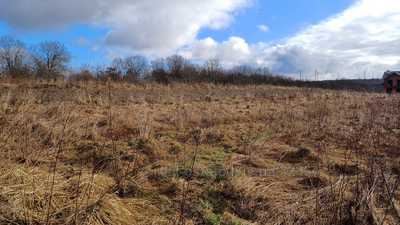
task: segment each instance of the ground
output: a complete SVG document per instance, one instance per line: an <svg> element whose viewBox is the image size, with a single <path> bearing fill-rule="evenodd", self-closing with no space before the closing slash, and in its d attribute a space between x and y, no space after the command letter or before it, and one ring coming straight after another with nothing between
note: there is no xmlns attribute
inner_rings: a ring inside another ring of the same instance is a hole
<svg viewBox="0 0 400 225"><path fill-rule="evenodd" d="M0 81L0 104L0 171L0 224L93 224L97 225L132 224L177 224L237 225L257 224L399 224L400 126L400 97L376 93L336 91L313 88L296 88L261 85L257 86L219 86L207 84L174 84L167 86L152 84L135 85L119 83L81 82Z"/></svg>

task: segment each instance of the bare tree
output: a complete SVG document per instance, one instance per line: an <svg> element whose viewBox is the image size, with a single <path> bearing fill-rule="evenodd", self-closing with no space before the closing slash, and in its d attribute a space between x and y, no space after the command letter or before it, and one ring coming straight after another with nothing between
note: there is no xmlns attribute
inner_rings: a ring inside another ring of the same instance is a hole
<svg viewBox="0 0 400 225"><path fill-rule="evenodd" d="M188 60L186 60L185 63L184 67L182 71L182 74L184 74L184 81L187 82L193 82L197 80L199 80L199 66L198 66L195 64L194 64Z"/></svg>
<svg viewBox="0 0 400 225"><path fill-rule="evenodd" d="M167 66L169 71L171 75L174 79L181 79L183 76L182 72L184 68L185 64L185 58L179 55L174 55L167 58Z"/></svg>
<svg viewBox="0 0 400 225"><path fill-rule="evenodd" d="M121 74L121 76L123 75L125 66L124 65L124 60L122 58L118 57L113 60L111 65L109 66L115 69L115 71L116 71Z"/></svg>
<svg viewBox="0 0 400 225"><path fill-rule="evenodd" d="M221 72L222 68L219 59L215 58L214 59L210 59L205 62L204 67L205 68L208 75L214 75L220 72Z"/></svg>
<svg viewBox="0 0 400 225"><path fill-rule="evenodd" d="M152 70L150 79L153 81L158 82L156 83L166 84L166 85L170 83L170 78L169 80L168 73L163 69L154 69L156 70Z"/></svg>
<svg viewBox="0 0 400 225"><path fill-rule="evenodd" d="M261 75L270 76L272 75L270 69L267 67L260 67L256 69L256 73Z"/></svg>
<svg viewBox="0 0 400 225"><path fill-rule="evenodd" d="M125 80L129 82L136 82L141 78L139 77L144 76L149 67L147 59L143 56L137 55L133 56L131 56L123 59L121 58L117 58L113 60L112 67L116 69L119 73L123 75Z"/></svg>
<svg viewBox="0 0 400 225"><path fill-rule="evenodd" d="M71 58L70 54L67 49L62 43L55 41L45 41L36 46L33 50L32 56L37 75L44 78L54 78L61 75L66 69L69 62Z"/></svg>
<svg viewBox="0 0 400 225"><path fill-rule="evenodd" d="M106 68L105 72L103 73L105 73L103 77L104 78L107 80L118 81L122 81L122 77L123 77L120 70L115 67L111 66L111 67Z"/></svg>
<svg viewBox="0 0 400 225"><path fill-rule="evenodd" d="M156 59L152 61L151 62L151 68L153 71L158 70L164 70L165 72L166 68L166 60L163 58L160 58Z"/></svg>
<svg viewBox="0 0 400 225"><path fill-rule="evenodd" d="M0 37L0 66L1 72L5 74L15 78L15 77L24 75L28 72L28 68L26 64L27 58L28 55L24 44L20 41L12 37L8 36Z"/></svg>
<svg viewBox="0 0 400 225"><path fill-rule="evenodd" d="M170 81L168 74L166 71L167 70L167 66L166 59L164 58L159 58L151 61L151 71L150 75L147 79L157 82L157 83L168 84Z"/></svg>
<svg viewBox="0 0 400 225"><path fill-rule="evenodd" d="M129 81L130 82L135 82L139 80L141 76L143 76L148 69L148 63L147 59L143 56L137 55L133 56L131 56L124 59L118 59L116 63L118 64L117 68L120 68L122 72L125 76L124 75L125 80Z"/></svg>
<svg viewBox="0 0 400 225"><path fill-rule="evenodd" d="M257 70L259 69L254 67L254 66L246 64L241 64L243 65L239 65L232 68L232 72L237 74L249 76L252 75L257 74Z"/></svg>

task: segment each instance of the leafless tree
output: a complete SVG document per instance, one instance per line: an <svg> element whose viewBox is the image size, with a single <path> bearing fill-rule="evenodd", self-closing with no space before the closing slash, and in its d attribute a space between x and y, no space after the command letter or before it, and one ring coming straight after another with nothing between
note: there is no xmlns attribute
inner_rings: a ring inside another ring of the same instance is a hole
<svg viewBox="0 0 400 225"><path fill-rule="evenodd" d="M20 41L12 37L8 36L0 37L0 66L1 72L14 78L18 76L26 75L28 69L26 63L28 55L24 44Z"/></svg>
<svg viewBox="0 0 400 225"><path fill-rule="evenodd" d="M101 67L95 68L95 72L94 73L96 78L101 81L105 82L112 81L119 81L117 82L123 81L123 76L121 68L121 65L120 65L116 63L120 61L118 60L114 60L113 64L107 67Z"/></svg>
<svg viewBox="0 0 400 225"><path fill-rule="evenodd" d="M166 85L170 83L170 78L169 80L168 74L165 70L161 69L154 69L156 70L152 70L150 80L157 82L157 83L166 84Z"/></svg>
<svg viewBox="0 0 400 225"><path fill-rule="evenodd" d="M67 49L62 43L55 41L45 41L33 48L32 56L37 75L42 78L54 78L61 75L66 69L69 62L71 58L70 54Z"/></svg>
<svg viewBox="0 0 400 225"><path fill-rule="evenodd" d="M130 57L129 57L125 59L125 66L127 71L127 75L132 74L135 76L139 76L144 74L148 68L148 62L146 58L142 56L138 55Z"/></svg>
<svg viewBox="0 0 400 225"><path fill-rule="evenodd" d="M183 81L188 82L194 82L199 80L199 66L193 63L186 59L184 67L182 71L182 74L184 74L184 78Z"/></svg>
<svg viewBox="0 0 400 225"><path fill-rule="evenodd" d="M118 81L122 81L123 76L120 70L115 67L110 67L106 68L106 69L104 73L105 76L102 78L105 78L107 80Z"/></svg>
<svg viewBox="0 0 400 225"><path fill-rule="evenodd" d="M215 58L214 59L210 59L205 62L204 67L205 68L208 75L214 75L222 71L221 65L219 59Z"/></svg>
<svg viewBox="0 0 400 225"><path fill-rule="evenodd" d="M124 60L121 58L120 57L113 59L113 60L110 66L111 67L115 69L117 71L122 75L124 72Z"/></svg>
<svg viewBox="0 0 400 225"><path fill-rule="evenodd" d="M265 67L259 67L256 69L256 73L262 75L267 75L271 76L272 74L269 68L264 66Z"/></svg>
<svg viewBox="0 0 400 225"><path fill-rule="evenodd" d="M151 72L149 77L147 78L150 80L157 82L157 83L168 84L170 81L167 71L167 66L166 59L164 58L159 58L151 61Z"/></svg>
<svg viewBox="0 0 400 225"><path fill-rule="evenodd" d="M185 58L179 55L174 55L167 58L167 66L169 71L171 75L174 79L181 79L183 76L182 72L184 68L185 64Z"/></svg>
<svg viewBox="0 0 400 225"><path fill-rule="evenodd" d="M258 66L247 64L242 64L240 65L234 66L231 70L230 68L230 72L234 74L238 74L248 76L254 75L265 76L272 76L272 73L271 73L269 68L264 66Z"/></svg>
<svg viewBox="0 0 400 225"><path fill-rule="evenodd" d="M124 59L118 58L114 60L114 67L118 69L123 75L124 73L124 79L130 82L134 82L138 81L141 76L143 76L148 69L148 62L146 58L142 56L138 55L134 56L131 56Z"/></svg>
<svg viewBox="0 0 400 225"><path fill-rule="evenodd" d="M153 71L158 70L166 70L166 60L163 58L160 58L156 59L152 61L151 62L151 68Z"/></svg>

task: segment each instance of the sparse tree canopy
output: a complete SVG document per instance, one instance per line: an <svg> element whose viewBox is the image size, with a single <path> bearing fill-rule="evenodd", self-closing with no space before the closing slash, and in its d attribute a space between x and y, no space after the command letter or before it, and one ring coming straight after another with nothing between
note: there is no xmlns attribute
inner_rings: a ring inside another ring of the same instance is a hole
<svg viewBox="0 0 400 225"><path fill-rule="evenodd" d="M151 78L152 80L158 83L165 84L169 84L170 82L169 77L168 79L168 74L165 70L161 69L157 69L152 71Z"/></svg>
<svg viewBox="0 0 400 225"><path fill-rule="evenodd" d="M246 64L241 64L243 65L234 66L236 67L232 68L232 72L235 73L243 75L247 75L247 76L251 75L258 74L258 68L256 68L253 66ZM261 72L260 70L259 72Z"/></svg>
<svg viewBox="0 0 400 225"><path fill-rule="evenodd" d="M218 58L213 58L206 61L202 65L197 62L192 62L179 55L173 55L166 58L161 58L153 60L150 64L146 56L136 55L124 58L116 58L111 64L102 66L97 69L93 70L89 68L83 69L79 72L71 72L70 80L89 80L93 79L105 81L109 80L116 81L135 82L148 80L166 84L173 82L183 82L187 83L204 82L219 84L263 84L267 83L282 84L286 84L290 83L288 79L283 77L273 76L267 68L260 67L256 67L252 65L242 65L229 69L223 68ZM2 37L0 40L0 75L6 74L12 77L33 74L38 78L52 79L63 75L66 70L71 58L70 54L67 49L62 43L55 41L46 41L32 47L31 51L27 51L24 44L19 40L9 37Z"/></svg>
<svg viewBox="0 0 400 225"><path fill-rule="evenodd" d="M143 76L148 69L149 68L147 59L145 57L138 55L134 56L131 56L124 59L118 58L114 60L113 64L115 68L121 72L124 76L125 80L132 82L134 82L138 81L141 76Z"/></svg>
<svg viewBox="0 0 400 225"><path fill-rule="evenodd" d="M151 62L151 68L153 71L158 70L166 70L166 60L163 58L160 58L156 59L152 61Z"/></svg>
<svg viewBox="0 0 400 225"><path fill-rule="evenodd" d="M217 58L213 58L215 59L210 59L205 62L204 67L209 75L210 75L220 72L222 70L220 62Z"/></svg>
<svg viewBox="0 0 400 225"><path fill-rule="evenodd" d="M167 63L168 69L174 79L181 79L183 76L182 72L184 68L185 64L185 58L179 55L174 55L167 58Z"/></svg>
<svg viewBox="0 0 400 225"><path fill-rule="evenodd" d="M62 43L55 41L45 41L36 46L33 50L32 56L37 75L40 77L49 78L53 78L62 74L66 69L69 62L71 58L70 54L67 49Z"/></svg>
<svg viewBox="0 0 400 225"><path fill-rule="evenodd" d="M27 59L27 55L28 55L26 51L25 46L22 42L12 37L8 36L0 37L0 66L1 72L12 77L22 76L27 71L27 67L26 63Z"/></svg>
<svg viewBox="0 0 400 225"><path fill-rule="evenodd" d="M142 56L138 55L130 57L129 57L125 59L125 68L127 72L127 75L132 75L136 77L137 77L144 74L148 68L148 62L146 58Z"/></svg>

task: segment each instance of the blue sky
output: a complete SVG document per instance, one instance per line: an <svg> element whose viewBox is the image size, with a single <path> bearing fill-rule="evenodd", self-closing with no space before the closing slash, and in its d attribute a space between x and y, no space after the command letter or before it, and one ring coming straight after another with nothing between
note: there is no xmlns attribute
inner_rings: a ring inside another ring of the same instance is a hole
<svg viewBox="0 0 400 225"><path fill-rule="evenodd" d="M211 37L217 41L222 41L227 39L231 36L239 36L245 38L249 43L279 41L279 40L294 34L306 26L320 21L326 18L342 11L350 5L354 1L348 0L323 1L319 0L272 0L264 1L258 0L249 6L237 12L233 22L229 27L219 30L204 28L199 31L198 38L202 38ZM4 35L9 34L16 36L28 44L32 44L37 43L43 40L57 40L63 42L69 49L73 56L73 66L78 67L82 64L109 63L110 59L105 53L101 51L101 42L109 30L105 27L80 24L72 24L65 28L53 30L23 30L9 26L6 21L2 21L0 28L0 34ZM265 25L269 27L269 32L262 32L256 27L259 25ZM99 49L95 46L99 44Z"/></svg>
<svg viewBox="0 0 400 225"><path fill-rule="evenodd" d="M108 64L114 57L141 54L150 58L163 57L177 53L195 61L219 58L222 64L227 67L242 64L250 64L269 67L273 72L293 75L300 71L311 75L316 69L328 79L357 76L366 71L372 76L378 76L381 70L398 68L400 64L400 57L398 53L400 37L400 8L395 0L222 0L172 0L168 1L158 0L88 0L83 2L79 0L0 0L0 35L13 35L30 45L46 40L57 40L63 42L68 48L73 56L72 67L77 68L85 64ZM383 37L382 33L389 33Z"/></svg>
<svg viewBox="0 0 400 225"><path fill-rule="evenodd" d="M215 31L208 29L203 30L198 37L203 38L210 36L219 41L225 40L231 36L237 36L244 37L249 43L277 41L284 38L289 37L300 31L308 25L315 24L329 17L341 12L355 2L351 0L270 0L259 0L253 5L239 12L231 26L225 30L219 31ZM263 24L269 26L269 31L264 33L257 30L257 26Z"/></svg>
<svg viewBox="0 0 400 225"><path fill-rule="evenodd" d="M75 68L79 68L87 64L106 64L110 62L110 60L105 54L105 52L101 52L100 48L96 49L94 45L101 44L102 40L108 31L108 29L104 27L98 27L87 25L70 25L69 27L57 30L23 30L15 29L3 22L0 25L0 35L11 35L16 37L21 40L29 46L34 45L45 40L54 40L59 41L66 45L72 56L72 60L71 65Z"/></svg>

